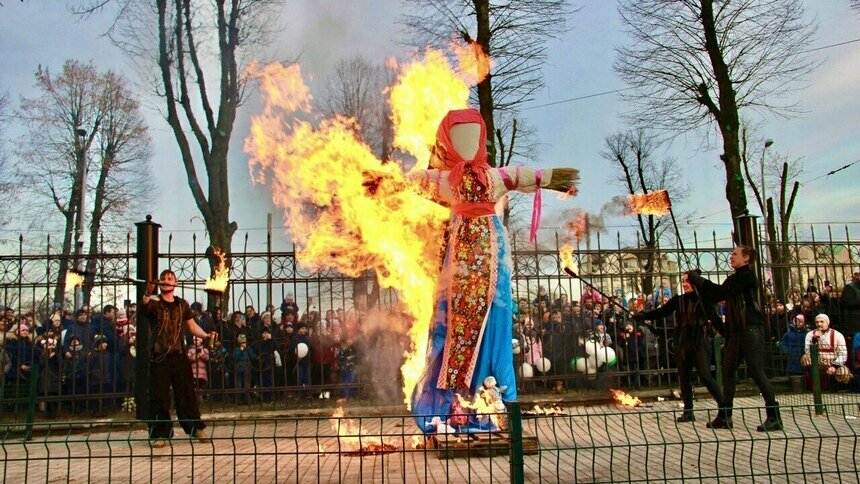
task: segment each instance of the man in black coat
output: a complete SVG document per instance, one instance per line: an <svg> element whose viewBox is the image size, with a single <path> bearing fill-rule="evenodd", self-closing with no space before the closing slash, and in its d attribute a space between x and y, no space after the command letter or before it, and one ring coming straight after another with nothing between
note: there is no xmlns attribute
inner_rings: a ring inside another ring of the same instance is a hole
<svg viewBox="0 0 860 484"><path fill-rule="evenodd" d="M722 328L722 320L715 310L713 303L704 303L685 275L682 282L684 293L673 297L656 310L635 314L632 319L639 321L662 319L674 314L676 345L675 357L677 364L684 408L683 414L677 418L677 422L691 422L695 420L693 412L693 398L692 371L695 366L701 379L719 407L722 407L722 395L717 382L710 373L710 359L708 351L708 340L706 332L709 322L718 328ZM700 275L700 270L695 272Z"/></svg>
<svg viewBox="0 0 860 484"><path fill-rule="evenodd" d="M766 344L763 316L758 300L759 282L750 265L756 256L754 248L739 244L733 251L729 261L735 272L719 285L703 278L700 274L693 271L686 273L689 281L709 304L724 300L726 305L725 340L722 371L723 381L723 405L716 419L708 424L708 428L732 428L732 409L736 383L736 371L742 359L746 360L748 372L758 386L766 405L767 420L756 428L760 431L773 431L782 429L778 406L772 387L764 370L764 352Z"/></svg>

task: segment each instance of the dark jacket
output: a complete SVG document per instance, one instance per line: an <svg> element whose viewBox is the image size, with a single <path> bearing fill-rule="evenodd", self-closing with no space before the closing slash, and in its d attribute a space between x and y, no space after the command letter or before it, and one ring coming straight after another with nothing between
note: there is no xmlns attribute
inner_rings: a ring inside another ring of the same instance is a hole
<svg viewBox="0 0 860 484"><path fill-rule="evenodd" d="M722 330L722 320L716 311L713 303L702 302L697 292L689 292L672 297L667 303L654 310L642 313L636 319L652 320L666 318L674 314L675 332L678 344L699 344L704 341L705 329L709 321L717 330Z"/></svg>
<svg viewBox="0 0 860 484"><path fill-rule="evenodd" d="M110 360L112 355L106 351L94 351L89 354L87 363L88 367L88 373L89 385L91 389L108 392L111 381Z"/></svg>
<svg viewBox="0 0 860 484"><path fill-rule="evenodd" d="M844 335L852 337L860 330L860 283L852 281L843 288L840 307L841 313L841 330Z"/></svg>
<svg viewBox="0 0 860 484"><path fill-rule="evenodd" d="M763 325L763 315L758 302L758 292L760 288L757 278L748 264L739 268L721 284L714 283L693 272L688 273L689 282L696 287L707 304L714 304L720 301L725 301L726 313L726 335L737 334L746 327Z"/></svg>
<svg viewBox="0 0 860 484"><path fill-rule="evenodd" d="M802 374L803 372L800 363L800 359L805 351L805 339L808 332L805 326L803 329L798 329L789 324L787 332L781 337L780 348L782 353L788 357L787 370L790 374Z"/></svg>

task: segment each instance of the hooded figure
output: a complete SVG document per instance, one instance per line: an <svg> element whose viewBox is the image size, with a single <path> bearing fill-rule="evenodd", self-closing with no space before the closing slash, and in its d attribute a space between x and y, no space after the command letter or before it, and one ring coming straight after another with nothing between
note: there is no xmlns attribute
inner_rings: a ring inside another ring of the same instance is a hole
<svg viewBox="0 0 860 484"><path fill-rule="evenodd" d="M487 161L487 131L480 113L473 108L449 112L439 125L436 143L430 159L431 169L416 174L415 179L432 198L451 209L442 269L436 293L434 317L431 321L428 351L424 371L413 390L411 401L413 414L419 427L428 433L437 429L430 423L435 415L444 421L456 400L455 392L468 396L476 393L487 376L494 376L500 386L509 387L503 397L505 401L516 400L517 394L510 338L512 329L511 284L512 263L507 232L497 212L497 205L510 191L537 192L531 232L533 239L540 219L540 187L571 193L578 175L574 169L536 170L525 167L491 168Z"/></svg>

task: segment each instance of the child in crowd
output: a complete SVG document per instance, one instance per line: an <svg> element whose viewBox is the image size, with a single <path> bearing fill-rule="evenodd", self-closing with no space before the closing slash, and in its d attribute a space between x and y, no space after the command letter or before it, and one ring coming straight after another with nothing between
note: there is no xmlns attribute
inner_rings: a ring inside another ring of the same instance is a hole
<svg viewBox="0 0 860 484"><path fill-rule="evenodd" d="M187 356L191 364L195 385L198 397L198 401L202 401L203 393L206 389L208 385L208 364L210 360L210 354L209 349L205 347L203 339L197 336L193 336L193 346L188 349Z"/></svg>
<svg viewBox="0 0 860 484"><path fill-rule="evenodd" d="M354 384L356 381L356 367L358 360L358 355L354 340L350 335L342 341L338 355L338 362L340 369L341 379L341 383L345 385ZM356 395L356 389L352 387L343 387L343 397L350 397Z"/></svg>

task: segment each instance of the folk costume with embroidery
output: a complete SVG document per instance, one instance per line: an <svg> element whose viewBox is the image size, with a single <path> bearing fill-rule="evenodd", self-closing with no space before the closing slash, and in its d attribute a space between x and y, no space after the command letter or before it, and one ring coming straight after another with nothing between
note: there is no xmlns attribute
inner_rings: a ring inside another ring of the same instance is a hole
<svg viewBox="0 0 860 484"><path fill-rule="evenodd" d="M512 308L511 285L512 262L507 231L497 213L500 203L509 191L537 192L531 234L533 240L540 215L540 187L549 187L554 170L537 170L526 167L491 168L487 161L486 128L479 112L473 109L450 111L437 129L437 141L430 169L416 175L418 181L435 200L451 209L442 268L437 288L435 310L431 323L426 366L411 396L412 410L418 426L429 432L436 428L430 423L434 416L445 420L456 400L455 392L465 396L473 395L488 376L494 376L500 387L508 387L502 398L506 401L516 400L517 396L511 339L512 329ZM478 149L473 159L465 161L456 150L450 136L454 125L475 123L481 127ZM562 169L573 184L576 178L576 170Z"/></svg>

